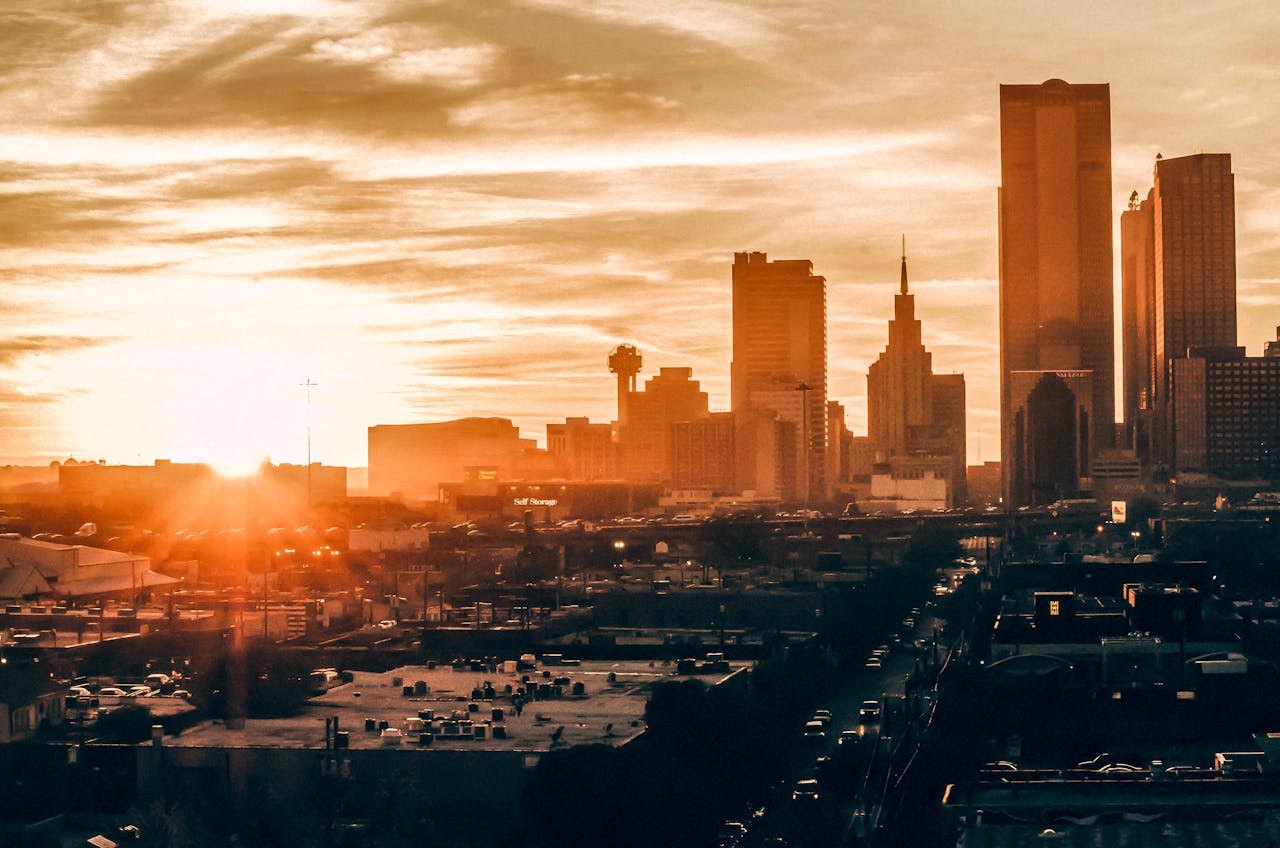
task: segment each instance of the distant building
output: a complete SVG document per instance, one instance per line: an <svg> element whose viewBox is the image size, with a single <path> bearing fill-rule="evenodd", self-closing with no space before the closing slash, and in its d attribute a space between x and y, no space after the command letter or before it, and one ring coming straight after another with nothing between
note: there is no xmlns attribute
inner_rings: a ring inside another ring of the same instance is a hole
<svg viewBox="0 0 1280 848"><path fill-rule="evenodd" d="M1073 493L1088 474L1089 459L1096 451L1111 447L1114 437L1111 149L1108 85L1072 85L1054 78L1039 85L1001 85L1001 184L999 192L1000 267L1001 440L1006 502L1012 505L1051 502Z"/></svg>
<svg viewBox="0 0 1280 848"><path fill-rule="evenodd" d="M211 489L216 483L217 475L209 465L194 463L175 463L162 459L149 466L108 465L98 463L69 461L58 468L59 490L66 500L90 506L100 507L109 503L116 509L126 512L146 510L202 487Z"/></svg>
<svg viewBox="0 0 1280 848"><path fill-rule="evenodd" d="M369 481L370 494L382 496L396 494L412 499L436 500L440 482L462 480L465 466L494 466L503 479L511 479L515 465L526 450L536 447L534 440L521 438L517 429L510 420L503 418L466 418L447 422L398 425L377 425L368 429Z"/></svg>
<svg viewBox="0 0 1280 848"><path fill-rule="evenodd" d="M675 474L674 424L702 419L709 415L707 393L701 390L699 382L692 379L692 369L687 367L662 367L658 374L645 382L643 391L629 393L626 404L626 423L620 426L618 451L624 478L633 483L671 483Z"/></svg>
<svg viewBox="0 0 1280 848"><path fill-rule="evenodd" d="M579 481L618 479L617 452L611 425L604 423L592 424L587 417L566 418L564 424L547 424L547 452L562 461L569 479Z"/></svg>
<svg viewBox="0 0 1280 848"><path fill-rule="evenodd" d="M734 413L750 408L768 409L795 426L795 454L804 461L789 460L799 468L798 489L783 492L785 498L806 502L825 499L829 491L827 457L826 278L814 275L811 260L769 260L764 252L735 252L732 273L733 333L733 359L731 365L731 403Z"/></svg>
<svg viewBox="0 0 1280 848"><path fill-rule="evenodd" d="M1171 362L1173 425L1173 473L1199 472L1230 480L1253 479L1280 481L1280 357L1245 357L1243 347L1195 348Z"/></svg>
<svg viewBox="0 0 1280 848"><path fill-rule="evenodd" d="M966 478L968 493L968 501L971 506L980 507L988 505L999 505L1001 496L1001 470L999 461L989 461L979 465L970 465L967 469Z"/></svg>
<svg viewBox="0 0 1280 848"><path fill-rule="evenodd" d="M873 472L871 498L877 498L876 490L886 491L887 480L920 480L922 460L927 457L930 475L936 472L946 487L940 508L965 504L966 437L964 376L960 374L933 375L931 355L922 343L921 322L915 317L914 295L909 294L906 257L902 256L899 293L895 297L895 316L889 323L889 339L885 349L868 370L868 411L869 433L877 462L887 466L880 472ZM911 501L933 498L932 487L928 498L912 496ZM882 480L877 487L876 474Z"/></svg>
<svg viewBox="0 0 1280 848"><path fill-rule="evenodd" d="M676 489L707 489L720 494L735 493L741 490L737 484L735 418L734 413L722 411L697 420L675 423L673 434L674 449L673 453L674 467L672 487Z"/></svg>
<svg viewBox="0 0 1280 848"><path fill-rule="evenodd" d="M1230 154L1198 154L1155 161L1154 186L1140 206L1131 198L1130 209L1122 215L1122 289L1124 296L1125 425L1139 436L1137 445L1146 448L1140 414L1149 411L1150 425L1150 460L1166 472L1171 466L1174 443L1169 362L1193 347L1234 347L1237 334L1234 181Z"/></svg>

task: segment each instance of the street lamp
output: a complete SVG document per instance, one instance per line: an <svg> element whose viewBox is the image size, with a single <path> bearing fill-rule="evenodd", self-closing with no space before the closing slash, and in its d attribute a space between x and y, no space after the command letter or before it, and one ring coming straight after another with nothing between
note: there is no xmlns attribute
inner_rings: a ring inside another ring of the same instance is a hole
<svg viewBox="0 0 1280 848"><path fill-rule="evenodd" d="M809 457L811 446L809 442L808 428L809 420L808 393L814 388L802 381L796 388L802 395L801 422L801 463L802 467L801 488L801 501L803 505L808 506L811 494L810 489L810 464Z"/></svg>

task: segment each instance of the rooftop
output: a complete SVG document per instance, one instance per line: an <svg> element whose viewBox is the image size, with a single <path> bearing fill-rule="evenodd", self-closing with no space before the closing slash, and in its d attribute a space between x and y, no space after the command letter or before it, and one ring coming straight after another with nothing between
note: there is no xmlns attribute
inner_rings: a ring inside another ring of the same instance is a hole
<svg viewBox="0 0 1280 848"><path fill-rule="evenodd" d="M692 676L676 674L675 666L640 662L583 661L580 665L543 666L529 671L507 671L501 662L478 670L455 670L450 666L405 666L386 672L354 672L354 680L310 699L301 715L278 719L249 719L243 729L229 729L224 722L207 722L164 740L166 746L180 747L283 748L324 749L326 718L338 717L340 728L350 732L351 749L374 749L384 747L379 731L366 731L366 720L386 721L391 728L407 728L406 719L417 719L420 711L433 710L436 734L431 745L418 745L415 731L399 744L408 750L452 749L541 753L561 746L597 743L618 746L644 731L643 712L654 683L698 677L712 686L750 665L734 662L727 672ZM527 702L518 716L506 687L518 692L526 675L534 686L568 678L569 685L560 687L562 696ZM465 725L450 732L441 723L456 711L486 730L467 735ZM494 691L493 699L472 697L488 683ZM404 695L404 690L421 682L426 688L422 694ZM506 738L494 738L493 727L503 726ZM576 697L571 694L576 683L583 685L584 694ZM501 720L495 720L495 708L503 710Z"/></svg>

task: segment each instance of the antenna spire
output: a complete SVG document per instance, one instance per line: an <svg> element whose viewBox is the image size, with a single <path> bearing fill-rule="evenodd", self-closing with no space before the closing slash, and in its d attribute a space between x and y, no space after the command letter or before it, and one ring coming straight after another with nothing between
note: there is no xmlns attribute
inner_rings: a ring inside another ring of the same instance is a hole
<svg viewBox="0 0 1280 848"><path fill-rule="evenodd" d="M900 286L900 293L904 295L908 293L908 282L906 258L905 247L905 234L902 235L902 254L901 263Z"/></svg>

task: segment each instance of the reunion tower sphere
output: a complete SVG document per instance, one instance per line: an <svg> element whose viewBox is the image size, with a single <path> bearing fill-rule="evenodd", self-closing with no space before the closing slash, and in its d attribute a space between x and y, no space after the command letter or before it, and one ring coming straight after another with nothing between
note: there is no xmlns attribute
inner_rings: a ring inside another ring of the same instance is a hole
<svg viewBox="0 0 1280 848"><path fill-rule="evenodd" d="M608 363L610 371L617 376L618 406L618 421L621 423L626 421L626 400L628 392L636 392L636 379L642 365L642 357L639 351L635 346L628 344L622 344L615 347L609 354Z"/></svg>

